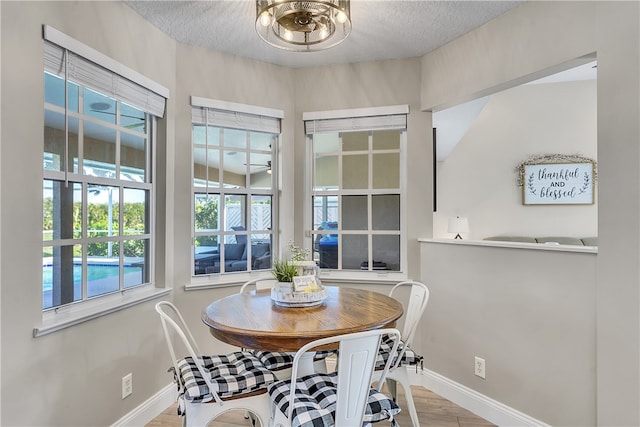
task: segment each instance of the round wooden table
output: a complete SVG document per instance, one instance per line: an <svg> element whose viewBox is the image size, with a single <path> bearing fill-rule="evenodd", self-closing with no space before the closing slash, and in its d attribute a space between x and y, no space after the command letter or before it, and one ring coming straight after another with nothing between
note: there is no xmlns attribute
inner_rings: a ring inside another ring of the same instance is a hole
<svg viewBox="0 0 640 427"><path fill-rule="evenodd" d="M327 297L320 306L300 308L281 307L273 304L269 290L228 296L209 304L202 314L202 320L210 329L212 335L223 342L240 347L269 351L296 351L305 344L317 339L348 333L392 327L403 314L403 308L400 302L384 294L366 290L328 286Z"/></svg>

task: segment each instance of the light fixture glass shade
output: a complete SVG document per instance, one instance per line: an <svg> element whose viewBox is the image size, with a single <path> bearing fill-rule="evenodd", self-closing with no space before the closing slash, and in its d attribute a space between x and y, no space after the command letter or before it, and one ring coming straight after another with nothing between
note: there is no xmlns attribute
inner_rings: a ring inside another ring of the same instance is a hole
<svg viewBox="0 0 640 427"><path fill-rule="evenodd" d="M456 233L456 238L461 238L459 233L465 233L469 231L469 227L468 218L456 216L457 217L450 217L448 221L448 233Z"/></svg>
<svg viewBox="0 0 640 427"><path fill-rule="evenodd" d="M327 0L305 1L283 0L256 0L256 18L255 27L258 34L264 41L276 47L291 51L306 52L322 50L332 47L344 41L351 31L350 0Z"/></svg>

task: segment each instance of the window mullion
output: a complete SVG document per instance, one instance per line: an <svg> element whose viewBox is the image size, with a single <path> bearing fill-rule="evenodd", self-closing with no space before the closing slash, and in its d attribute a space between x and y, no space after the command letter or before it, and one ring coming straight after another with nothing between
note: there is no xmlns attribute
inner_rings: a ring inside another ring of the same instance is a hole
<svg viewBox="0 0 640 427"><path fill-rule="evenodd" d="M118 193L118 229L116 242L118 246L119 278L118 282L120 291L124 291L124 232L123 228L124 206L124 194L123 185L121 181L121 158L122 154L121 139L121 122L122 116L121 112L122 104L120 101L116 101L115 118L116 127L115 154L115 178L119 184L116 188ZM113 205L112 190L109 190L109 204ZM113 218L108 218L108 229L112 229L112 224ZM113 241L110 245L111 251L109 251L108 256L113 256Z"/></svg>
<svg viewBox="0 0 640 427"><path fill-rule="evenodd" d="M115 147L115 161L114 159L115 167L115 174L114 179L119 180L121 176L120 162L121 158L121 134L120 129L121 119L120 115L121 103L116 101L115 117L115 121L116 125L115 128L116 132Z"/></svg>
<svg viewBox="0 0 640 427"><path fill-rule="evenodd" d="M368 173L367 206L367 248L367 264L369 272L373 270L373 228L372 224L373 220L372 203L373 175L373 133L371 130L368 134Z"/></svg>
<svg viewBox="0 0 640 427"><path fill-rule="evenodd" d="M224 132L222 128L217 128L218 136L218 140L219 142L217 147L218 157L218 165L219 163L217 182L218 180L218 186L220 189L220 191L224 191L224 184L223 186L224 178L224 152L223 148L224 144Z"/></svg>
<svg viewBox="0 0 640 427"><path fill-rule="evenodd" d="M209 174L209 129L208 116L208 112L209 111L205 110L205 158L204 162L205 168L205 194L209 195L209 181L210 183Z"/></svg>
<svg viewBox="0 0 640 427"><path fill-rule="evenodd" d="M342 215L344 189L343 182L344 176L343 171L344 157L344 143L343 139L344 135L341 131L339 134L339 142L338 147L339 151L338 162L338 196L337 200L338 212L338 232L337 239L338 237L337 246L337 266L338 270L342 270L342 258L344 237L343 232L343 213Z"/></svg>
<svg viewBox="0 0 640 427"><path fill-rule="evenodd" d="M81 278L81 300L84 301L88 299L88 247L89 243L88 226L88 183L84 180L81 187L82 189L82 234L83 240L81 243L81 253L82 251L81 260L82 271Z"/></svg>
<svg viewBox="0 0 640 427"><path fill-rule="evenodd" d="M65 159L64 165L65 179L65 185L68 185L69 165L70 160L69 159L70 150L69 149L69 111L68 102L69 104L68 95L69 86L68 75L68 50L64 48L63 53L65 65L64 68L64 112L64 122L65 130L64 128L65 138L65 147L64 151Z"/></svg>
<svg viewBox="0 0 640 427"><path fill-rule="evenodd" d="M84 173L84 147L85 143L84 132L85 125L84 108L84 95L82 90L79 90L79 112L80 116L78 122L78 142L77 169L75 172L84 179L85 181L87 177Z"/></svg>
<svg viewBox="0 0 640 427"><path fill-rule="evenodd" d="M119 285L119 289L123 292L125 288L124 279L125 243L124 216L124 189L121 183L117 188L119 196L118 199L118 225L117 238L116 242L118 243L118 254L120 270Z"/></svg>

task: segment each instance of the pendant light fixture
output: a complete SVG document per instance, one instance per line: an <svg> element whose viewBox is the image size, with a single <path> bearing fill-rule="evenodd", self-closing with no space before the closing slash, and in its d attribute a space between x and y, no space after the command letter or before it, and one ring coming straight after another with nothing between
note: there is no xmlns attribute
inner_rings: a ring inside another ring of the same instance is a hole
<svg viewBox="0 0 640 427"><path fill-rule="evenodd" d="M344 41L351 31L350 0L327 0L305 1L283 0L256 0L256 18L255 27L257 32L262 39L273 46L290 51L307 52L323 50L334 46Z"/></svg>

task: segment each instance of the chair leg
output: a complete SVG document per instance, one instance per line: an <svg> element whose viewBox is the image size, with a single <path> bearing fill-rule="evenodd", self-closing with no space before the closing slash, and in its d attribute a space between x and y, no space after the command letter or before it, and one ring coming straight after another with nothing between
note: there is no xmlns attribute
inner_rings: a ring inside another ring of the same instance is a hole
<svg viewBox="0 0 640 427"><path fill-rule="evenodd" d="M391 396L393 400L397 402L397 382L391 378L387 378L386 381L386 385L389 391L389 395Z"/></svg>
<svg viewBox="0 0 640 427"><path fill-rule="evenodd" d="M244 410L253 426L267 427L270 416L270 402L268 394L263 394L240 399L227 401L221 406L214 402L204 403L187 403L184 419L184 427L200 427L208 425L210 422L221 414L230 410Z"/></svg>
<svg viewBox="0 0 640 427"><path fill-rule="evenodd" d="M409 412L413 427L419 427L419 421L418 417L410 386L409 376L408 375L406 366L402 366L395 369L388 374L387 380L391 379L399 383L403 390L404 395L408 411Z"/></svg>

